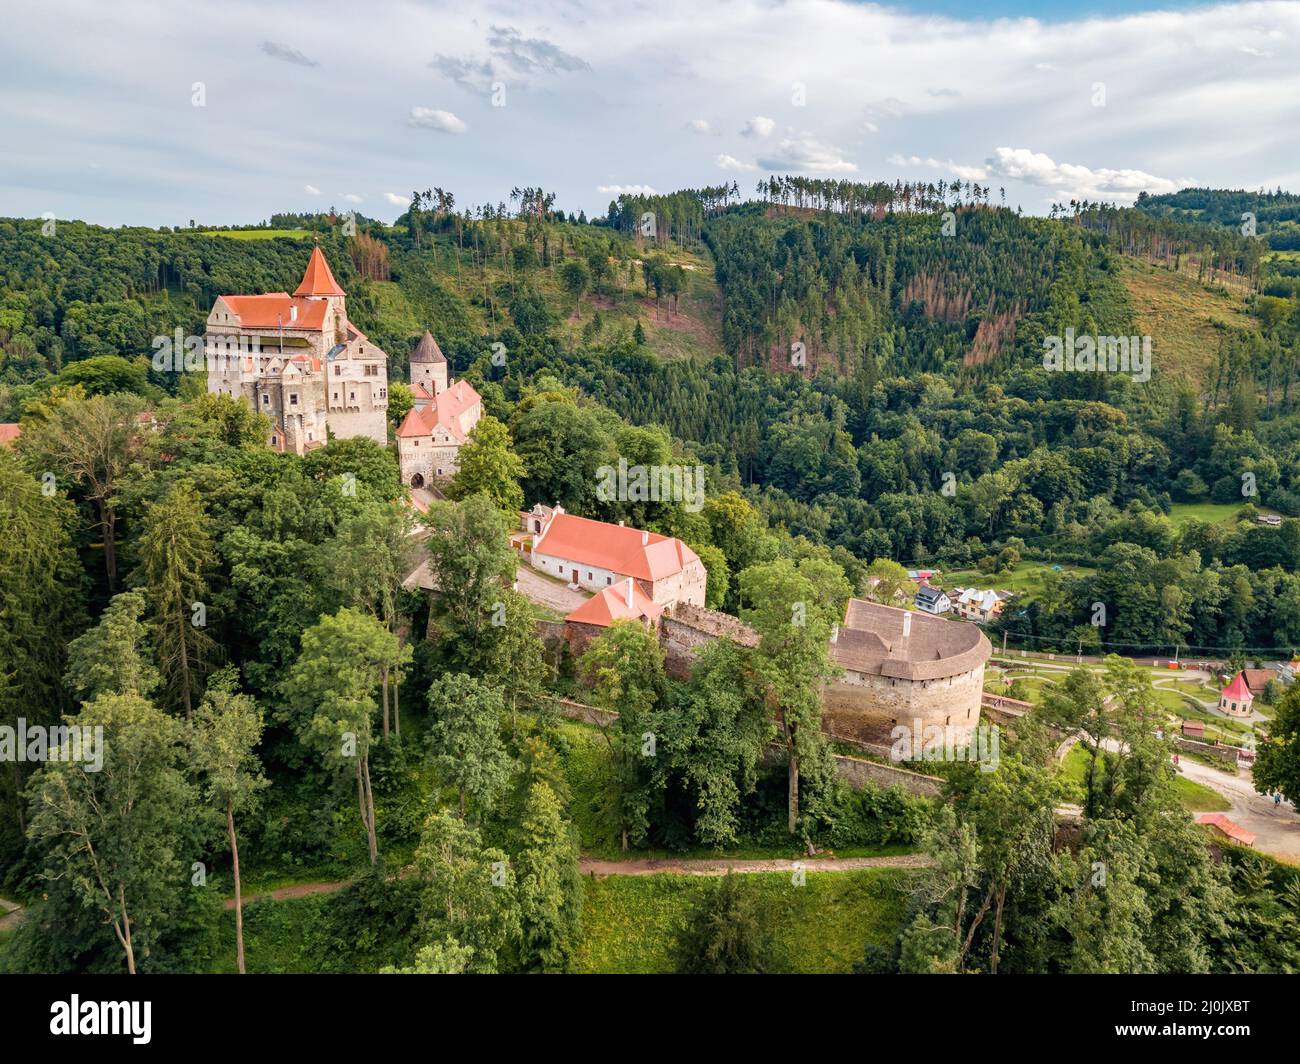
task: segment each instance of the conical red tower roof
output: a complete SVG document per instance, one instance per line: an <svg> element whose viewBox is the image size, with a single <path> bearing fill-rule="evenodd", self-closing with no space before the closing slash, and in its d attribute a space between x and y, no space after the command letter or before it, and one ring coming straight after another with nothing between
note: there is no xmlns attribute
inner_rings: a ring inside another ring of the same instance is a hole
<svg viewBox="0 0 1300 1064"><path fill-rule="evenodd" d="M345 294L335 279L318 245L313 250L302 281L293 294L297 297L345 296Z"/></svg>
<svg viewBox="0 0 1300 1064"><path fill-rule="evenodd" d="M1245 681L1244 673L1239 671L1231 682L1222 692L1222 697L1234 700L1251 701L1253 697Z"/></svg>

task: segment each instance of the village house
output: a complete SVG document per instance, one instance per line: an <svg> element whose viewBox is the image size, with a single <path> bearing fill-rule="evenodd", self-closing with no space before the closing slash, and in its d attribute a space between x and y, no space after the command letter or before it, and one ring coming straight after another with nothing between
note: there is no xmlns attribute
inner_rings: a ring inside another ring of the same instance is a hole
<svg viewBox="0 0 1300 1064"><path fill-rule="evenodd" d="M1219 705L1220 711L1228 715L1243 717L1250 715L1254 697L1246 681L1244 671L1237 673L1229 685L1222 690Z"/></svg>
<svg viewBox="0 0 1300 1064"><path fill-rule="evenodd" d="M964 619L980 623L987 623L1001 614L1007 595L998 591L967 588L958 590L957 598L951 602L955 613Z"/></svg>
<svg viewBox="0 0 1300 1064"><path fill-rule="evenodd" d="M17 439L21 433L20 425L16 423L0 423L0 446L11 446Z"/></svg>
<svg viewBox="0 0 1300 1064"><path fill-rule="evenodd" d="M345 296L318 246L312 252L302 281L293 294L219 295L207 319L204 346L210 393L240 396L272 420L269 444L278 451L300 454L326 443L330 434L341 437L368 437L383 447L387 442L387 355L348 320Z"/></svg>
<svg viewBox="0 0 1300 1064"><path fill-rule="evenodd" d="M396 433L400 474L403 482L416 489L452 477L459 469L459 452L483 414L481 397L469 382L449 380L447 361L431 334L427 330L411 356L411 385L414 403Z"/></svg>
<svg viewBox="0 0 1300 1064"><path fill-rule="evenodd" d="M650 601L661 607L682 603L704 606L707 574L698 556L679 539L626 526L582 518L566 513L562 506L549 507L539 504L530 511L521 512L521 528L528 536L516 541L533 568L564 580L568 584L596 593L631 578Z"/></svg>
<svg viewBox="0 0 1300 1064"><path fill-rule="evenodd" d="M952 611L952 603L947 594L939 588L927 584L923 584L917 588L914 603L916 608L925 612L935 615L943 614Z"/></svg>

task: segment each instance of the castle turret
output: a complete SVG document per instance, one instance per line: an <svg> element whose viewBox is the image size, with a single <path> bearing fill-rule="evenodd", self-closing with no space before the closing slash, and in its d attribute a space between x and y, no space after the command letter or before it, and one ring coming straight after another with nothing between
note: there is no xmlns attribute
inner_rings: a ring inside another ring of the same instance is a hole
<svg viewBox="0 0 1300 1064"><path fill-rule="evenodd" d="M426 331L410 357L410 382L412 386L421 384L434 396L441 394L448 386L448 365L447 360L429 331Z"/></svg>

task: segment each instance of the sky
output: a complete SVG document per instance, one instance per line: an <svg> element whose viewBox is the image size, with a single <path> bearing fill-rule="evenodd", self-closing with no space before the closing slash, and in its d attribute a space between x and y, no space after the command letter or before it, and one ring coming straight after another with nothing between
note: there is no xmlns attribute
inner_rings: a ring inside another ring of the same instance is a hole
<svg viewBox="0 0 1300 1064"><path fill-rule="evenodd" d="M1300 189L1300 3L1156 4L1111 0L1067 4L993 0L922 0L890 5L821 0L539 0L452 4L425 0L172 0L166 5L138 0L0 1L0 216L77 218L106 225L250 224L279 211L349 210L390 221L404 211L412 190L440 186L455 193L457 207L506 201L513 186L543 186L564 210L600 214L620 191L665 191L736 181L747 195L768 172L857 180L974 180L1031 214L1076 197L1130 204L1137 194L1194 186Z"/></svg>

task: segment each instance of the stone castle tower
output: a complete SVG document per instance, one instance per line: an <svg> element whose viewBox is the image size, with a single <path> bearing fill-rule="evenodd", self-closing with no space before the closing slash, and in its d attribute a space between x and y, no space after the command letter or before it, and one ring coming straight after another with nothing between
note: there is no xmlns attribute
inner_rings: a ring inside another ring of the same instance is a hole
<svg viewBox="0 0 1300 1064"><path fill-rule="evenodd" d="M324 444L330 433L340 437L367 436L382 446L387 443L387 355L348 320L345 295L318 246L312 252L302 280L292 296L284 292L255 295L219 295L207 320L205 343L209 392L241 396L272 420L269 444L275 449L299 454Z"/></svg>
<svg viewBox="0 0 1300 1064"><path fill-rule="evenodd" d="M426 331L410 357L411 386L422 385L431 396L436 396L448 388L448 365L447 360L429 331Z"/></svg>

